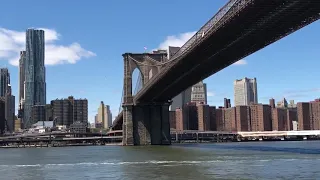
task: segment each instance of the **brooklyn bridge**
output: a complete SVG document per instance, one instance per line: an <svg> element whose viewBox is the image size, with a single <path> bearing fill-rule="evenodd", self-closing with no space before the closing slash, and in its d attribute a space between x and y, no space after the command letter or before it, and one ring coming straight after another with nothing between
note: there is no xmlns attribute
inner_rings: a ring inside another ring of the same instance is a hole
<svg viewBox="0 0 320 180"><path fill-rule="evenodd" d="M121 100L121 108L117 117L112 126L112 130L122 130L123 137L122 141L123 145L144 145L148 144L157 145L166 145L171 144L169 117L169 108L171 99L187 88L225 68L226 67L304 27L318 20L320 16L320 0L231 0L224 6L180 48L173 49L167 53L123 53L124 67L124 77L123 94ZM132 85L132 74L135 69L140 70L140 77L137 79L140 83L134 96Z"/></svg>

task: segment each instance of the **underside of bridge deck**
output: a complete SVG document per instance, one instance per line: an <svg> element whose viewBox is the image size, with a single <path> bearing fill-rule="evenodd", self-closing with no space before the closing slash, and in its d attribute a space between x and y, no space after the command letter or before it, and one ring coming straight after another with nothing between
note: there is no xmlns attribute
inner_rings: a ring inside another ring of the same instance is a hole
<svg viewBox="0 0 320 180"><path fill-rule="evenodd" d="M242 9L238 10L234 6L216 26L212 29L210 34L202 40L193 48L187 53L178 57L173 66L169 69L160 77L156 77L154 81L141 90L134 99L137 103L147 101L164 101L172 98L187 88L247 56L282 38L295 31L319 19L320 15L320 1L316 0L294 0L290 1L284 0L254 0Z"/></svg>

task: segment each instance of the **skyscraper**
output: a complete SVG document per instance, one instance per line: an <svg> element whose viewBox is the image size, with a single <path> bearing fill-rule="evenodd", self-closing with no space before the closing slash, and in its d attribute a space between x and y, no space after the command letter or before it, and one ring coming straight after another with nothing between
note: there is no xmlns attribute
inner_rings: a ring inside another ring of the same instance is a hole
<svg viewBox="0 0 320 180"><path fill-rule="evenodd" d="M202 82L204 81L200 81L200 82L196 84L193 86L192 87L191 98L191 102L207 104L207 88L205 83Z"/></svg>
<svg viewBox="0 0 320 180"><path fill-rule="evenodd" d="M5 132L6 127L5 114L5 102L2 97L1 99L0 97L0 134L6 133Z"/></svg>
<svg viewBox="0 0 320 180"><path fill-rule="evenodd" d="M235 106L244 105L248 105L251 103L257 104L258 103L257 86L257 82L256 78L252 79L246 78L246 77L244 78L239 80L235 80L234 83L234 102Z"/></svg>
<svg viewBox="0 0 320 180"><path fill-rule="evenodd" d="M20 51L19 68L19 94L18 99L19 97L18 106L18 118L20 119L20 123L23 122L23 116L24 102L25 96L24 98L25 90L25 67L26 51Z"/></svg>
<svg viewBox="0 0 320 180"><path fill-rule="evenodd" d="M110 110L110 106L109 105L105 105L103 101L101 101L100 105L99 105L97 117L97 122L98 124L102 124L102 127L106 129L108 128L110 128L108 127L112 125L112 115Z"/></svg>
<svg viewBox="0 0 320 180"><path fill-rule="evenodd" d="M26 55L26 51L22 51L20 52L19 67L19 103L21 103L24 98L24 94L25 88L24 89L25 79L25 63Z"/></svg>
<svg viewBox="0 0 320 180"><path fill-rule="evenodd" d="M104 124L105 128L109 128L112 124L112 114L110 108L110 107L111 106L107 105L105 106L107 115L107 119L106 119Z"/></svg>
<svg viewBox="0 0 320 180"><path fill-rule="evenodd" d="M45 38L43 30L29 29L26 32L26 57L24 65L25 67L25 90L24 94L25 98L24 111L24 120L23 118L25 128L29 128L34 122L31 117L31 109L33 105L46 105L46 94L45 71L45 61L44 63L45 55Z"/></svg>
<svg viewBox="0 0 320 180"><path fill-rule="evenodd" d="M103 123L105 116L105 112L104 103L105 102L101 101L99 107L98 107L97 122L103 124Z"/></svg>
<svg viewBox="0 0 320 180"><path fill-rule="evenodd" d="M3 97L5 96L7 92L8 86L10 83L10 74L7 68L0 68L0 77L1 75L0 80L0 96Z"/></svg>
<svg viewBox="0 0 320 180"><path fill-rule="evenodd" d="M11 85L9 84L8 83L7 90L5 97L5 111L6 127L6 131L11 133L14 132L15 128L14 126L15 124L15 96L12 95Z"/></svg>

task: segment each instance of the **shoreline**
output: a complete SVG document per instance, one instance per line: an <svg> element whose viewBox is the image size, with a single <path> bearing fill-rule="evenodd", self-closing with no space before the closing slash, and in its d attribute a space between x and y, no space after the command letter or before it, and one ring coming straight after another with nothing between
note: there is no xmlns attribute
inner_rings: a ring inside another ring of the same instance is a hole
<svg viewBox="0 0 320 180"><path fill-rule="evenodd" d="M48 144L36 145L20 145L0 146L0 149L7 149L18 148L16 149L23 148L53 148L64 147L91 146L122 146L122 143L115 143L101 144L97 144L88 143L84 144L53 144L46 145ZM287 139L283 140L275 139L269 139L267 140L256 140L236 141L222 141L218 142L206 141L199 142L193 141L186 141L178 142L172 141L171 145L186 144L203 144L230 143L252 142L268 142L272 141L274 142L278 141L278 142L297 141L320 141L320 139ZM149 146L151 145L146 145Z"/></svg>
<svg viewBox="0 0 320 180"><path fill-rule="evenodd" d="M86 146L120 146L123 144L121 143L108 143L110 144L105 144L101 145L97 144L68 144L52 145L24 145L26 146L22 145L18 145L20 146L15 145L5 146L0 146L0 149L10 149L14 148L18 149L23 148L52 148L65 147L69 147Z"/></svg>

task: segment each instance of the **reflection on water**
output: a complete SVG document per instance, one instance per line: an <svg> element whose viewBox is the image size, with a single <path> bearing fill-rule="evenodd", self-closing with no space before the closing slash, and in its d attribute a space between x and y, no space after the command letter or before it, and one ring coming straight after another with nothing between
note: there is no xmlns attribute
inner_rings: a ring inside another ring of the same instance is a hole
<svg viewBox="0 0 320 180"><path fill-rule="evenodd" d="M239 143L178 145L170 146L134 147L114 147L106 146L84 147L39 148L11 149L1 149L0 158L0 167L1 179L28 179L32 180L49 179L66 179L70 180L75 179L127 179L142 180L157 179L161 180L168 179L196 179L200 180L213 179L315 179L315 177L320 177L320 141L309 142L261 142Z"/></svg>

